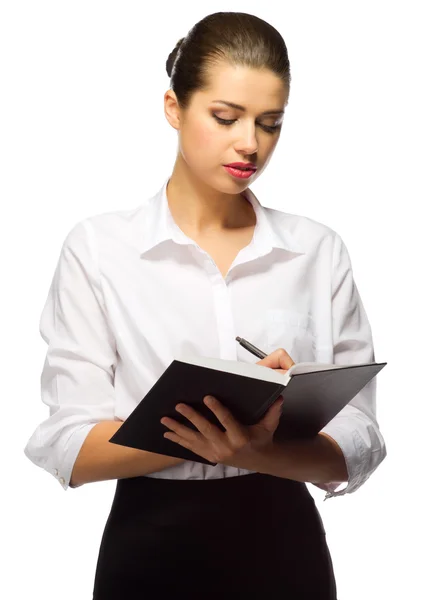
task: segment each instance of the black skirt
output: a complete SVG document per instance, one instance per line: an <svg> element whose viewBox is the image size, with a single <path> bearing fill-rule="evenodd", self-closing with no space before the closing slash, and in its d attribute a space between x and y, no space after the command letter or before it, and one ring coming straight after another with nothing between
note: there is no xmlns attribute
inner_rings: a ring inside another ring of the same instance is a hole
<svg viewBox="0 0 422 600"><path fill-rule="evenodd" d="M225 599L337 600L335 576L321 516L305 483L256 473L227 478L200 480L176 480L145 477L117 479L115 494L100 546L94 583L93 600L148 600L165 598L186 600Z"/></svg>

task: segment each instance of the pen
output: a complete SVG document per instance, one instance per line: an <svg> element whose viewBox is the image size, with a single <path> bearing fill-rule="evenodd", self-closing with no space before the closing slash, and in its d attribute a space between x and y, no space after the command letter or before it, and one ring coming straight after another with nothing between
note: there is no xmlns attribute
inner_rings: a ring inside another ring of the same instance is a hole
<svg viewBox="0 0 422 600"><path fill-rule="evenodd" d="M243 338L237 336L236 339L240 344L240 345L259 358L263 359L268 355Z"/></svg>

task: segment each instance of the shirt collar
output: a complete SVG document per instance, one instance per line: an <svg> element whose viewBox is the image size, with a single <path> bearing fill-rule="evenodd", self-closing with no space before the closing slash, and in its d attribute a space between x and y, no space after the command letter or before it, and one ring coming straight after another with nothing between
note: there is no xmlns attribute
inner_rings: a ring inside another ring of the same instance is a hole
<svg viewBox="0 0 422 600"><path fill-rule="evenodd" d="M167 185L169 181L170 175L156 194L147 200L146 211L142 211L142 230L138 244L141 258L150 250L160 244L171 240L176 243L184 245L195 243L178 226L174 220L168 205L167 193ZM262 206L252 190L247 188L243 193L255 210L256 218L256 225L252 245L257 256L268 254L274 248L279 248L294 253L305 254L304 246L300 246L290 233L272 218L271 209Z"/></svg>

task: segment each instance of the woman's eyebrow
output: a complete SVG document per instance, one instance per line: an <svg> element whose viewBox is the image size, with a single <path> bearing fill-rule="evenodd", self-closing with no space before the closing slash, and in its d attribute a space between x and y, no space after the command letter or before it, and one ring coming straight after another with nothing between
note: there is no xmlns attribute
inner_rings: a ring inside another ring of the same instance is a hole
<svg viewBox="0 0 422 600"><path fill-rule="evenodd" d="M247 109L246 108L240 105L230 102L222 100L213 100L213 102L217 102L225 104L230 107L240 110L244 111ZM283 114L285 110L281 109L275 109L273 110L269 110L262 113L261 112L262 115L271 114Z"/></svg>

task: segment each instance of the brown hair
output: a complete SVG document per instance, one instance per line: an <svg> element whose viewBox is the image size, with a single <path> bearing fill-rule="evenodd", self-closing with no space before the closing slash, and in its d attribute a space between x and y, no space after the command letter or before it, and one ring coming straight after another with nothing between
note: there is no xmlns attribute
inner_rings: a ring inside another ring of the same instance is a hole
<svg viewBox="0 0 422 600"><path fill-rule="evenodd" d="M207 16L193 26L185 37L180 39L167 59L166 70L170 79L170 87L174 90L181 108L186 109L193 93L197 90L205 90L208 84L207 75L208 68L222 60L234 66L244 66L256 69L268 69L281 78L289 94L291 80L289 59L285 42L279 32L267 22L253 15L239 12L217 12Z"/></svg>

